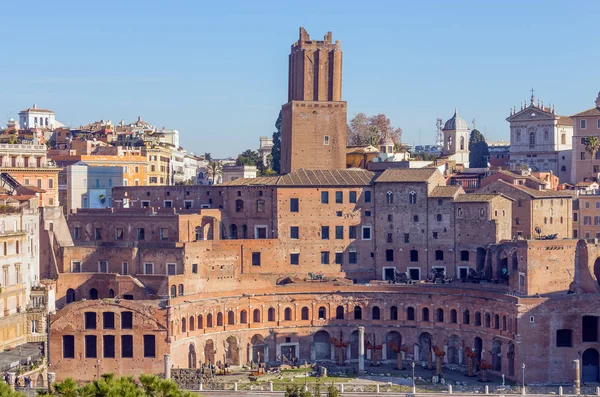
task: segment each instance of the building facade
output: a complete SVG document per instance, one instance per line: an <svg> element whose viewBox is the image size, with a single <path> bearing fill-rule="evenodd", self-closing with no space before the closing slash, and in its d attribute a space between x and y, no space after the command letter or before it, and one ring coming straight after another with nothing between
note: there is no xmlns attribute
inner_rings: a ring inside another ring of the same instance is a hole
<svg viewBox="0 0 600 397"><path fill-rule="evenodd" d="M595 102L595 107L571 116L574 130L572 140L573 153L571 171L571 183L575 184L578 182L586 180L598 180L600 173L600 156L597 151L593 156L586 149L587 141L589 137L595 137L600 138L600 92Z"/></svg>

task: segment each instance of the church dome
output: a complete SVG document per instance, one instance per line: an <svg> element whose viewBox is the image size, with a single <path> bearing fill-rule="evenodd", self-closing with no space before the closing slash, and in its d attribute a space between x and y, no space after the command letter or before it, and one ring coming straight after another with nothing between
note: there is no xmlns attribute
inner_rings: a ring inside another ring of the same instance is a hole
<svg viewBox="0 0 600 397"><path fill-rule="evenodd" d="M447 121L446 122L443 128L443 130L469 130L469 127L466 121L458 115L458 111L459 110L455 109L455 112L452 118Z"/></svg>
<svg viewBox="0 0 600 397"><path fill-rule="evenodd" d="M394 146L394 141L390 138L387 136L383 136L379 141L379 146Z"/></svg>

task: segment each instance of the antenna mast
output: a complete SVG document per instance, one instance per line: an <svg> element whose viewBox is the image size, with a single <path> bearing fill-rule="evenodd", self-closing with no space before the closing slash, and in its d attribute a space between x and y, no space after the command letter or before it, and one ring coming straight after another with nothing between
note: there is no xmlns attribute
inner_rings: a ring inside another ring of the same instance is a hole
<svg viewBox="0 0 600 397"><path fill-rule="evenodd" d="M436 134L435 145L440 151L443 147L443 143L444 141L442 129L443 127L443 119L439 118L437 118L436 123L436 129L437 129Z"/></svg>

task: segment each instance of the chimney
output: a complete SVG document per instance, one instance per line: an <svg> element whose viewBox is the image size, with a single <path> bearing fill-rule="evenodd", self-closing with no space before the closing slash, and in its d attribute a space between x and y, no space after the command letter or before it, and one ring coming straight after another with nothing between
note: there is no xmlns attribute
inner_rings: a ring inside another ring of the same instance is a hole
<svg viewBox="0 0 600 397"><path fill-rule="evenodd" d="M33 109L36 109L37 107L37 105L35 104L33 104Z"/></svg>

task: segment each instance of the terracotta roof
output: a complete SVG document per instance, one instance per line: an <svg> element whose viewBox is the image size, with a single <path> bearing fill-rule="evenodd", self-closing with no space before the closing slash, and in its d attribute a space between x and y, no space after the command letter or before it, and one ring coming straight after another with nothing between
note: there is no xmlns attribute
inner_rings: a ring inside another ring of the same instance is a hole
<svg viewBox="0 0 600 397"><path fill-rule="evenodd" d="M594 116L600 116L600 108L596 107L589 109L571 116L569 117L575 117Z"/></svg>
<svg viewBox="0 0 600 397"><path fill-rule="evenodd" d="M363 186L372 184L375 175L373 172L361 169L331 170L307 170L301 169L291 173L280 176L238 179L221 184L220 186L296 186L300 187L311 186Z"/></svg>
<svg viewBox="0 0 600 397"><path fill-rule="evenodd" d="M579 181L575 186L582 186L588 187L594 184L597 184L597 182L589 181Z"/></svg>
<svg viewBox="0 0 600 397"><path fill-rule="evenodd" d="M362 153L360 154L369 153L378 153L379 151L378 149L371 145L366 145L368 146L350 146L346 148L346 153Z"/></svg>
<svg viewBox="0 0 600 397"><path fill-rule="evenodd" d="M52 111L47 109L39 108L28 108L26 109L21 111L20 113L25 112L38 112L51 113L55 113Z"/></svg>
<svg viewBox="0 0 600 397"><path fill-rule="evenodd" d="M558 116L557 125L572 126L573 126L573 121L570 117L566 116Z"/></svg>
<svg viewBox="0 0 600 397"><path fill-rule="evenodd" d="M421 168L417 169L387 169L377 178L375 182L427 182L435 173L440 171L436 168Z"/></svg>
<svg viewBox="0 0 600 397"><path fill-rule="evenodd" d="M36 187L38 186L28 185L23 185L19 187L21 187L29 190L35 192L40 193L44 193L47 191L41 188ZM18 188L17 189L18 191Z"/></svg>
<svg viewBox="0 0 600 397"><path fill-rule="evenodd" d="M518 185L512 184L502 180L498 180L482 189L488 189L489 187L493 187L495 183L504 184L513 188L521 191L529 195L534 198L572 198L573 194L565 191L545 190L538 190L527 187L522 185Z"/></svg>
<svg viewBox="0 0 600 397"><path fill-rule="evenodd" d="M453 198L461 189L462 191L461 186L457 185L453 185L455 186L439 186L435 187L428 197L441 198Z"/></svg>
<svg viewBox="0 0 600 397"><path fill-rule="evenodd" d="M488 202L498 197L502 197L502 195L500 194L460 194L462 195L458 195L455 199L455 202Z"/></svg>

